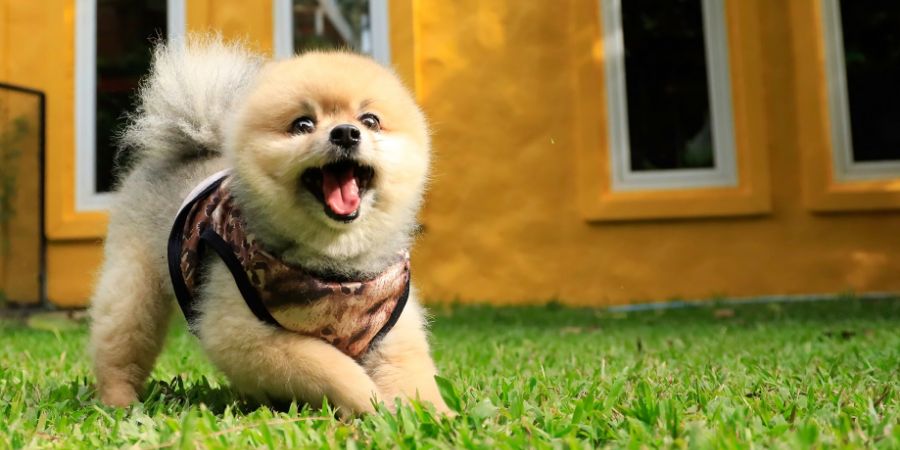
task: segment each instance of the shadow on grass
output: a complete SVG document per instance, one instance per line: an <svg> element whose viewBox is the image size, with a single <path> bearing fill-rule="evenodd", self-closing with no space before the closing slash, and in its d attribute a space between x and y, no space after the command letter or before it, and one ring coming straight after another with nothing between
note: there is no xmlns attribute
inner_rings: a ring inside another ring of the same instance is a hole
<svg viewBox="0 0 900 450"><path fill-rule="evenodd" d="M217 415L222 414L227 408L246 414L266 405L244 397L230 387L213 384L204 376L194 381L187 381L181 376L176 376L168 381L151 379L148 384L141 399L145 409L149 411L159 410L164 411L170 410L174 407L183 407L205 405L210 412Z"/></svg>
<svg viewBox="0 0 900 450"><path fill-rule="evenodd" d="M212 384L204 375L195 381L187 381L181 376L177 376L168 381L154 379L150 380L141 399L145 409L150 412L161 411L170 411L173 407L180 408L203 405L214 415L221 415L228 409L245 415L262 408L267 408L275 412L288 412L291 408L291 402L281 401L271 401L263 403L243 395L229 386L223 386ZM296 405L298 409L303 407L303 403Z"/></svg>
<svg viewBox="0 0 900 450"><path fill-rule="evenodd" d="M149 381L141 398L139 407L149 415L168 414L175 411L204 405L209 412L219 417L228 410L245 416L261 408L266 408L276 412L289 412L292 406L291 402L280 402L262 403L246 397L229 387L212 384L207 378L202 376L197 381L187 381L181 376L177 376L168 381L153 379ZM79 377L69 381L49 386L45 394L40 396L40 402L58 404L68 404L68 408L73 409L83 408L101 404L97 398L95 386L88 377ZM295 409L302 409L303 403L297 405Z"/></svg>

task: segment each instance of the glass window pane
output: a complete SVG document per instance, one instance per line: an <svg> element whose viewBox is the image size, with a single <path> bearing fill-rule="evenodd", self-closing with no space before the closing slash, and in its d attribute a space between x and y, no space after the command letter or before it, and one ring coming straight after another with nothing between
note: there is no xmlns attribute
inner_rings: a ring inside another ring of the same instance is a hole
<svg viewBox="0 0 900 450"><path fill-rule="evenodd" d="M293 0L292 8L293 18L293 35L294 51L298 51L317 48L348 48L358 51L369 53L371 49L371 43L369 15L369 2L365 0Z"/></svg>
<svg viewBox="0 0 900 450"><path fill-rule="evenodd" d="M41 152L43 131L41 98L33 93L19 91L5 86L0 86L0 307L4 298L20 303L38 303L41 298L42 247Z"/></svg>
<svg viewBox="0 0 900 450"><path fill-rule="evenodd" d="M853 158L856 162L900 160L900 90L897 86L900 75L900 2L869 2L844 0L840 4L848 101L852 136Z"/></svg>
<svg viewBox="0 0 900 450"><path fill-rule="evenodd" d="M97 0L97 25L96 148L96 192L105 192L111 190L114 180L114 163L116 151L115 137L124 125L123 115L132 107L135 91L141 78L149 69L152 41L166 36L166 0Z"/></svg>
<svg viewBox="0 0 900 450"><path fill-rule="evenodd" d="M701 0L622 0L621 5L627 97L631 170L636 171L715 167L711 128L702 10Z"/></svg>

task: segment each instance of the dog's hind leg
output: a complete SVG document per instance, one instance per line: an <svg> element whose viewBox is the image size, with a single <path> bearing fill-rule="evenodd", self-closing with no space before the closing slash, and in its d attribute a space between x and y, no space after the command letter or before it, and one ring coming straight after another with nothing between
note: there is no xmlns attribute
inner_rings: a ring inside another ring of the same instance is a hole
<svg viewBox="0 0 900 450"><path fill-rule="evenodd" d="M365 359L364 365L384 396L384 401L392 403L398 398L402 400L417 399L432 403L439 412L446 413L450 412L439 392L434 377L437 371L430 354L426 330L426 319L422 308L411 294L403 313L394 327L377 345Z"/></svg>
<svg viewBox="0 0 900 450"><path fill-rule="evenodd" d="M90 315L92 320L90 342L90 351L97 380L97 390L102 403L113 406L124 406L136 401L143 384L150 372L163 344L173 302L162 294L162 282L158 270L154 270L153 256L159 252L153 252L139 239L115 233L111 227L106 247L106 255L100 278L91 301Z"/></svg>

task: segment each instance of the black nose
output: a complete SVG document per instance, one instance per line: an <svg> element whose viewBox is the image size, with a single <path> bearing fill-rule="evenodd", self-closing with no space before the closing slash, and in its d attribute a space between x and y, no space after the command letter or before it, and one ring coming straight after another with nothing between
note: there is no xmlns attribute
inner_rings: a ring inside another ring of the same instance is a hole
<svg viewBox="0 0 900 450"><path fill-rule="evenodd" d="M361 137L361 131L356 127L349 124L343 124L334 127L331 131L329 138L331 143L345 149L355 148L359 144Z"/></svg>

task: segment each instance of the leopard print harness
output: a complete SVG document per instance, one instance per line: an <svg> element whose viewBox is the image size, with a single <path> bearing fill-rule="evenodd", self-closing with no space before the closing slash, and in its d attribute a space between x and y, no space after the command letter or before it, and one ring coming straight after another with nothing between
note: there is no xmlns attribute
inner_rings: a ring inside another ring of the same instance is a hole
<svg viewBox="0 0 900 450"><path fill-rule="evenodd" d="M210 248L221 258L231 273L246 304L259 320L271 325L324 340L354 359L361 359L373 345L390 330L399 318L409 295L410 283L410 269L409 252L403 251L385 271L370 279L356 280L333 279L319 276L270 254L246 228L230 190L231 178L226 170L206 179L187 197L174 222L168 242L168 266L177 300L192 330L198 314L195 295L203 281L205 254Z"/></svg>

